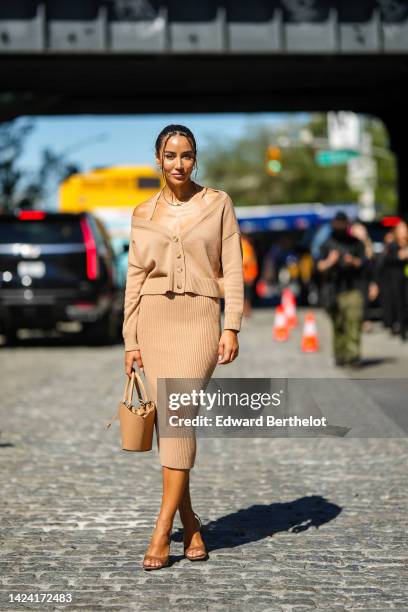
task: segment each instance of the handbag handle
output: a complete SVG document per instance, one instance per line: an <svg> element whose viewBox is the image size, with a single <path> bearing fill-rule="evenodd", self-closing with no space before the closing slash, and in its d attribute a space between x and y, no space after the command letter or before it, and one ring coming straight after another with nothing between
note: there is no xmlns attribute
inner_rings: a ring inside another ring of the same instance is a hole
<svg viewBox="0 0 408 612"><path fill-rule="evenodd" d="M142 406L152 403L149 399L143 382L139 374L133 370L132 371L131 376L127 378L122 403L127 405L132 403L133 391L134 385L139 393L140 389L142 397L137 395L139 401ZM113 421L117 418L119 413L116 413L108 423L107 422L106 429L108 429L112 425Z"/></svg>
<svg viewBox="0 0 408 612"><path fill-rule="evenodd" d="M133 369L130 377L127 377L127 379L126 383L122 400L122 403L126 404L128 401L129 389L129 385L131 382L133 390L133 388L135 377L135 372ZM130 400L132 399L130 396Z"/></svg>
<svg viewBox="0 0 408 612"><path fill-rule="evenodd" d="M126 405L127 403L132 405L133 391L134 387L136 387L137 395L139 401L142 405L149 402L148 394L147 393L143 382L139 374L132 369L131 377L127 379L122 402ZM141 393L141 398L139 393Z"/></svg>

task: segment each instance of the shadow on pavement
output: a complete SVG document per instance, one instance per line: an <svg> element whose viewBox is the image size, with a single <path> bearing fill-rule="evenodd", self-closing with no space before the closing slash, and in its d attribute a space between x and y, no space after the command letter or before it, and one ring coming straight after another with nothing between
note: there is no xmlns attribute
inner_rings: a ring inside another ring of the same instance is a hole
<svg viewBox="0 0 408 612"><path fill-rule="evenodd" d="M220 518L203 525L202 531L208 552L223 548L232 548L273 536L277 533L286 531L297 534L312 527L316 528L336 518L341 512L342 508L320 496L306 496L290 502L280 503L274 503L267 505L257 504ZM173 541L182 541L184 532L180 529L171 536Z"/></svg>
<svg viewBox="0 0 408 612"><path fill-rule="evenodd" d="M387 364L394 364L398 361L397 360L396 358L387 357L383 358L380 357L376 358L362 358L359 364L359 369L361 369Z"/></svg>

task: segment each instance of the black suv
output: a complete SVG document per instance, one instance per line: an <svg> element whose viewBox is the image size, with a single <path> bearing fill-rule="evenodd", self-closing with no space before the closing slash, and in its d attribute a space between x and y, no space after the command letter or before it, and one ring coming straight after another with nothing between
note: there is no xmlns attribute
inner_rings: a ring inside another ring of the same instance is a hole
<svg viewBox="0 0 408 612"><path fill-rule="evenodd" d="M79 321L87 339L93 342L112 343L119 339L123 317L123 289L118 286L115 256L108 235L101 221L89 213L52 213L41 211L26 210L16 214L0 215L0 327L8 342L15 342L18 328L53 329L57 322Z"/></svg>

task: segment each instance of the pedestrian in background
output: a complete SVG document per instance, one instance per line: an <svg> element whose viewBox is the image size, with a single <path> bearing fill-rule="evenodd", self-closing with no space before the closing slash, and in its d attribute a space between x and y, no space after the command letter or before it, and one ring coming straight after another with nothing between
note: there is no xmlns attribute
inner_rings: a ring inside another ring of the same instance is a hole
<svg viewBox="0 0 408 612"><path fill-rule="evenodd" d="M332 234L321 246L319 258L317 262L317 268L323 277L321 298L322 304L330 315L333 326L333 345L336 364L358 366L361 359L361 336L364 308L363 279L366 260L365 247L362 242L349 233L349 221L345 213L338 212L332 222Z"/></svg>
<svg viewBox="0 0 408 612"><path fill-rule="evenodd" d="M400 221L394 229L394 240L389 246L385 258L385 265L389 281L391 317L391 325L393 333L399 333L402 339L405 340L407 333L407 312L408 298L407 294L408 288L408 227L406 221Z"/></svg>
<svg viewBox="0 0 408 612"><path fill-rule="evenodd" d="M158 379L169 379L169 385L180 380L178 388L188 393L206 386L216 366L231 363L238 355L239 347L237 335L240 330L243 308L243 277L241 236L232 200L226 192L197 184L190 179L197 162L196 141L191 131L183 125L169 125L162 130L155 143L156 160L165 180L165 186L156 194L136 207L133 213L124 309L123 335L125 342L125 371L130 377L135 362L144 372L157 407L156 435L162 469L163 492L161 506L150 544L143 561L143 569L157 570L168 565L171 533L175 514L179 512L184 531L184 554L190 561L205 560L207 555L200 528L201 522L192 507L189 475L196 458L196 440L194 430L169 432L168 394L158 393ZM223 331L220 319L220 299L223 295L225 300ZM176 411L179 417L194 416L194 409ZM150 500L146 499L142 502L147 509Z"/></svg>
<svg viewBox="0 0 408 612"><path fill-rule="evenodd" d="M350 234L359 240L364 244L365 251L366 263L362 271L362 289L364 297L363 331L368 332L372 330L372 323L369 317L369 305L377 298L379 291L378 285L375 280L375 259L374 248L366 226L359 222L354 222L350 228Z"/></svg>
<svg viewBox="0 0 408 612"><path fill-rule="evenodd" d="M244 309L243 314L245 318L249 318L251 316L254 284L259 272L257 256L251 240L246 234L241 234L241 239L243 255L243 266L244 288Z"/></svg>
<svg viewBox="0 0 408 612"><path fill-rule="evenodd" d="M391 297L391 287L387 262L387 258L390 247L394 242L394 231L391 230L386 232L383 238L382 252L376 255L374 270L374 277L379 289L379 299L380 303L382 320L384 327L392 329L393 323L393 307Z"/></svg>

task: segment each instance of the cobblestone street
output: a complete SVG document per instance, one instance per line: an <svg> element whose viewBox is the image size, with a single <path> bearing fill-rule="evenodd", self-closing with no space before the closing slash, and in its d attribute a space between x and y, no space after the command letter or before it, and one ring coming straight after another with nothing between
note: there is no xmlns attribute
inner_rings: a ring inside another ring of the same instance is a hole
<svg viewBox="0 0 408 612"><path fill-rule="evenodd" d="M211 557L204 563L192 563L182 557L182 533L178 516L173 531L170 567L157 572L144 573L141 564L161 500L161 471L157 452L137 454L120 451L118 423L105 430L123 392L123 347L89 347L63 340L48 339L37 345L35 340L27 340L15 348L1 348L2 395L0 445L1 467L1 524L0 609L135 610L242 610L298 612L309 610L362 611L408 610L407 466L408 450L407 438L225 439L199 439L196 465L191 474L193 503L204 524L204 537ZM322 351L304 356L300 351L300 330L285 344L276 344L271 339L272 311L260 310L244 323L240 336L240 356L231 366L217 366L214 377L345 377L351 374L332 365L329 324L323 313L316 313ZM376 324L373 332L364 336L365 369L351 376L370 377L407 377L408 344L391 337ZM10 593L71 593L72 603L11 603Z"/></svg>

